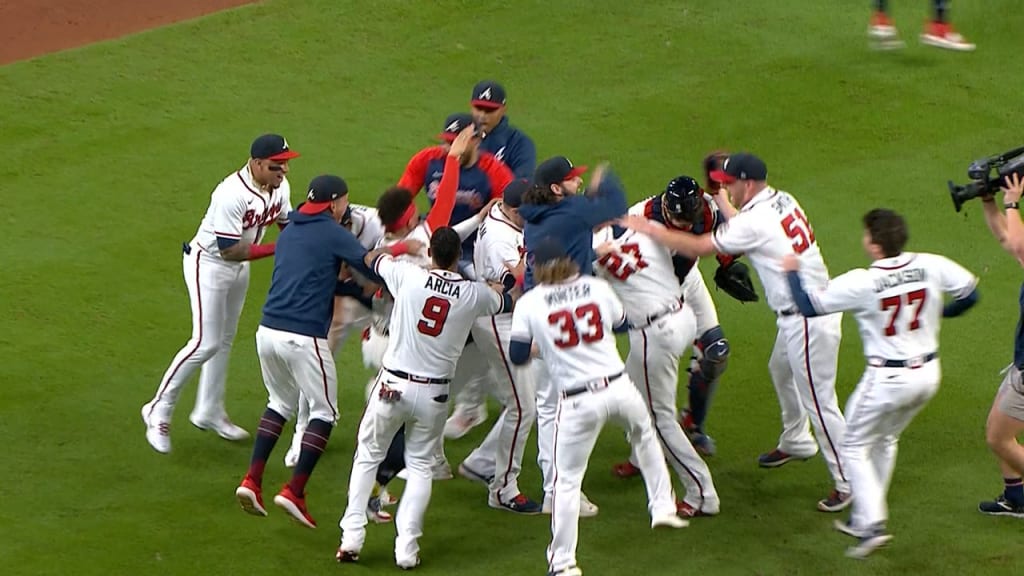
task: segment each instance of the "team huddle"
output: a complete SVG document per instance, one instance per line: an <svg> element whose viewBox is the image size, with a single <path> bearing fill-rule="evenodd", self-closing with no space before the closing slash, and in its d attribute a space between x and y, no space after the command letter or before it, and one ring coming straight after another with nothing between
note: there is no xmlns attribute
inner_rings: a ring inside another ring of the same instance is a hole
<svg viewBox="0 0 1024 576"><path fill-rule="evenodd" d="M304 491L338 421L336 356L351 335L362 334L363 363L377 372L367 385L336 557L339 562L358 562L370 523L395 522L395 564L407 570L420 564L420 539L434 481L455 477L443 446L485 420L487 395L503 408L484 440L454 471L487 487L487 505L514 513L552 515L547 573L565 576L582 574L576 560L578 518L598 515L599 507L580 490L590 456L606 421L624 429L630 458L613 468L619 477L643 476L652 527L686 528L691 519L719 515L723 506L706 460L717 449L705 426L711 400L731 358L730 346L698 264L701 256L718 258L714 282L739 301L758 301L746 263L757 272L779 330L767 364L780 404L782 431L776 445L757 458L764 469L823 454L834 488L815 503L822 513L852 512L834 527L855 539L846 554L861 559L889 542L886 499L901 433L939 389L938 339L940 318L960 315L977 301L976 276L943 255L906 252L907 226L897 213L876 208L864 216L864 246L872 265L831 278L807 215L796 198L767 184L767 165L752 153L711 153L704 161L703 182L684 174L671 179L663 191L629 207L623 183L605 166L596 167L584 189L585 168L557 155L537 165L533 141L507 122L505 89L494 81L482 81L472 89L471 112L449 115L439 136L442 143L415 153L395 186L381 193L374 207L350 204L346 180L332 174L315 177L293 211L287 174L296 154L280 135L266 134L252 142L248 163L217 186L196 236L183 246L183 269L193 311L193 336L174 359L142 413L147 440L158 453L171 452L171 416L183 385L201 369L192 423L230 440L246 440L250 433L230 421L223 402L228 360L248 286L250 260L273 256L273 274L255 340L268 401L257 430L250 465L235 493L239 503L251 515L266 516L262 486L265 465L290 420L296 427L283 461L294 472L272 501L301 525L316 528ZM867 366L843 413L835 389L843 310L855 313ZM519 484L525 448L535 422L543 497L532 499ZM995 502L984 502L982 512L1024 516L1018 476ZM1024 387L1008 386L1001 396L1008 406L1024 406ZM687 379L687 406L680 411L677 398L681 365ZM272 223L282 228L275 244L260 243ZM621 359L615 335L628 334L629 354ZM415 200L424 189L431 209L421 217ZM407 480L399 499L388 488L396 476Z"/></svg>

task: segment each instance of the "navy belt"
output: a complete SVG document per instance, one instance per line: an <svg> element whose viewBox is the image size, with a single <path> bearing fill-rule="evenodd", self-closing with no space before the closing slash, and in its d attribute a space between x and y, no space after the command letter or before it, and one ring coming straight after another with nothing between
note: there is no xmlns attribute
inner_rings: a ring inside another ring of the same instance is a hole
<svg viewBox="0 0 1024 576"><path fill-rule="evenodd" d="M933 352L913 358L904 360L891 360L874 357L868 358L867 363L871 366L875 367L896 368L905 368L916 369L937 358L939 353Z"/></svg>
<svg viewBox="0 0 1024 576"><path fill-rule="evenodd" d="M623 371L614 375L587 383L587 384L562 391L562 397L567 398L575 396L586 392L590 392L606 388L613 381L623 376Z"/></svg>
<svg viewBox="0 0 1024 576"><path fill-rule="evenodd" d="M450 379L424 377L411 374L398 370L392 370L384 367L385 371L399 378L407 380L412 382L426 384L431 384L444 385L450 383Z"/></svg>
<svg viewBox="0 0 1024 576"><path fill-rule="evenodd" d="M643 324L631 326L634 329L641 329L649 326L661 319L682 309L684 304L683 299L677 299L669 308L663 311L646 317Z"/></svg>

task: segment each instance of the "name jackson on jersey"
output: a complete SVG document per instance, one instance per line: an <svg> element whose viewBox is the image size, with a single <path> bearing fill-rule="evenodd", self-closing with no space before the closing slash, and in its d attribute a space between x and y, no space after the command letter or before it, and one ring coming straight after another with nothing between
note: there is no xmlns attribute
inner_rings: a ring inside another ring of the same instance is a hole
<svg viewBox="0 0 1024 576"><path fill-rule="evenodd" d="M891 288L905 284L922 282L926 281L926 271L922 268L912 268L914 269L897 270L875 279L875 292L879 293Z"/></svg>

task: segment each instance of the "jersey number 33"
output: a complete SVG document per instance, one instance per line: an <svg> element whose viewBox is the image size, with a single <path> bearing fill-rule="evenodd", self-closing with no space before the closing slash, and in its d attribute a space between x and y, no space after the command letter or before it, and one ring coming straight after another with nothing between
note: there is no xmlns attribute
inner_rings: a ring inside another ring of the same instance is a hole
<svg viewBox="0 0 1024 576"><path fill-rule="evenodd" d="M548 315L549 324L559 329L559 337L554 340L555 346L559 348L572 348L582 343L590 343L602 340L604 336L602 320L600 310L596 303L587 303L572 309L564 309L553 312Z"/></svg>

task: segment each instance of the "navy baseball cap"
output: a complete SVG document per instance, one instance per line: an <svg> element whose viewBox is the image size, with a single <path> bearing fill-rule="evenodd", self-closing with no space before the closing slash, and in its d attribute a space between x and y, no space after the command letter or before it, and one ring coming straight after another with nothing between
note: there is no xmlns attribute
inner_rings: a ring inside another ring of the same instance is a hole
<svg viewBox="0 0 1024 576"><path fill-rule="evenodd" d="M267 159L275 161L285 161L299 156L299 154L291 150L286 140L283 136L276 134L264 134L255 139L251 146L250 153L250 157L256 159Z"/></svg>
<svg viewBox="0 0 1024 576"><path fill-rule="evenodd" d="M510 182L503 190L503 203L512 208L518 208L522 203L523 195L532 187L532 183L526 179L517 179Z"/></svg>
<svg viewBox="0 0 1024 576"><path fill-rule="evenodd" d="M444 128L438 137L447 142L453 142L460 132L470 125L474 125L474 121L471 115L467 113L455 113L450 115L446 118Z"/></svg>
<svg viewBox="0 0 1024 576"><path fill-rule="evenodd" d="M305 202L298 207L299 212L309 215L319 214L330 207L332 201L347 195L348 191L346 182L340 177L332 175L321 175L316 177L310 182Z"/></svg>
<svg viewBox="0 0 1024 576"><path fill-rule="evenodd" d="M542 239L531 252L533 257L533 265L538 266L560 259L568 258L567 252L562 242L554 236L549 236Z"/></svg>
<svg viewBox="0 0 1024 576"><path fill-rule="evenodd" d="M553 184L560 184L565 181L581 176L587 170L587 166L575 166L565 156L557 156L544 161L538 166L535 172L534 179L535 183L547 187Z"/></svg>
<svg viewBox="0 0 1024 576"><path fill-rule="evenodd" d="M505 106L506 102L506 92L502 85L495 81L491 80L484 80L479 82L474 86L471 97L471 105L477 107L492 110L498 109Z"/></svg>
<svg viewBox="0 0 1024 576"><path fill-rule="evenodd" d="M714 170L710 172L710 178L716 182L727 184L741 180L765 181L767 176L767 169L765 163L755 155L748 153L736 153L726 158L720 170Z"/></svg>

